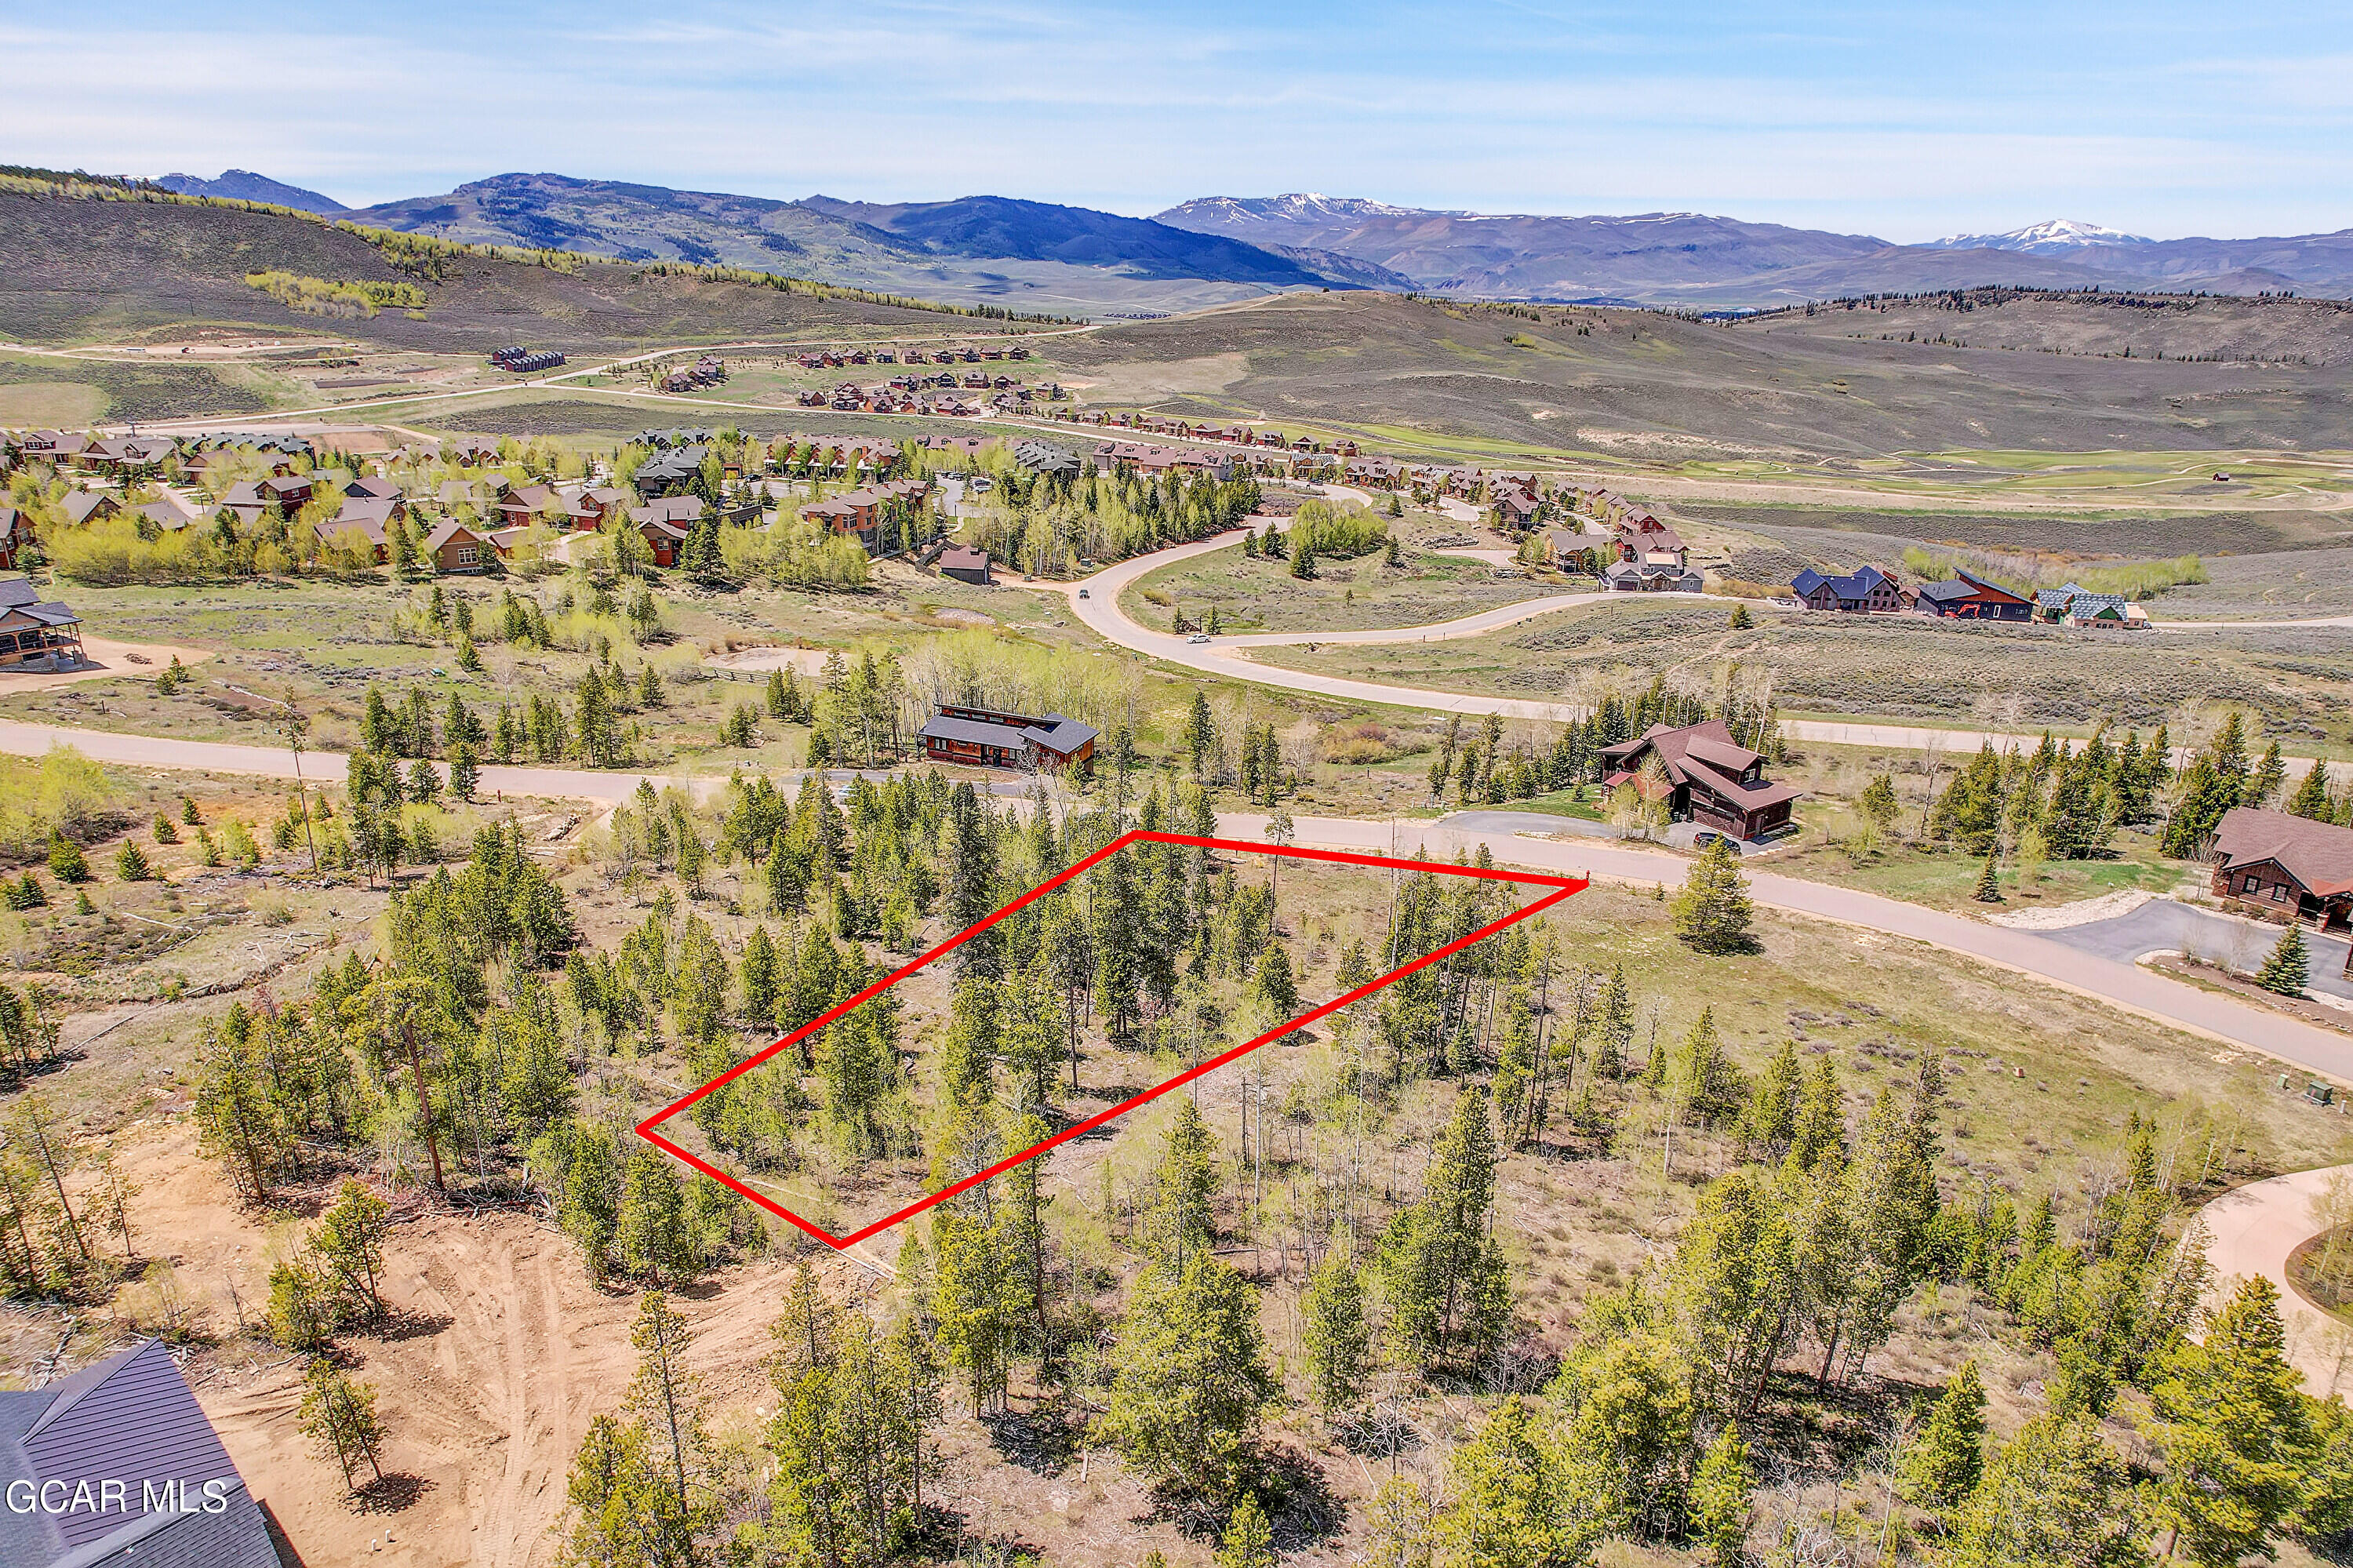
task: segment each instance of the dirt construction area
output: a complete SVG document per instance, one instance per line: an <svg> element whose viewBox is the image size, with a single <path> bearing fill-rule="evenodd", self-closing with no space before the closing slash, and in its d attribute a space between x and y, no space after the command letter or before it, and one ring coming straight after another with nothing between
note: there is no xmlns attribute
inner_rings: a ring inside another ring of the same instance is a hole
<svg viewBox="0 0 2353 1568"><path fill-rule="evenodd" d="M192 1351L184 1369L241 1472L311 1567L364 1560L423 1568L522 1568L555 1560L567 1471L588 1421L621 1404L636 1361L628 1335L640 1298L592 1287L571 1242L547 1219L528 1212L435 1213L406 1201L389 1245L385 1296L394 1315L382 1335L343 1340L348 1373L375 1388L385 1429L385 1482L356 1500L344 1494L336 1467L316 1456L297 1426L302 1363L236 1331L237 1314L254 1320L268 1299L268 1271L314 1201L267 1217L237 1202L216 1163L199 1157L185 1122L125 1140L120 1158L142 1190L139 1234L195 1238L144 1287L177 1295ZM771 1261L718 1272L678 1298L697 1334L692 1359L716 1404L753 1404L767 1387L763 1362L788 1264Z"/></svg>

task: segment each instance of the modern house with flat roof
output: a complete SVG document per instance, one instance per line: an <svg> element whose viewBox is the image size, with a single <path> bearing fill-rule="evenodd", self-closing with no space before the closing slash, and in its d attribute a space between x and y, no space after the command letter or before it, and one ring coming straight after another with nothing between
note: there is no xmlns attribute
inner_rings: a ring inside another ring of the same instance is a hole
<svg viewBox="0 0 2353 1568"><path fill-rule="evenodd" d="M247 1487L164 1344L152 1340L37 1391L0 1392L0 1563L11 1568L93 1568L101 1563L154 1564L161 1568L279 1568L280 1560L263 1509Z"/></svg>

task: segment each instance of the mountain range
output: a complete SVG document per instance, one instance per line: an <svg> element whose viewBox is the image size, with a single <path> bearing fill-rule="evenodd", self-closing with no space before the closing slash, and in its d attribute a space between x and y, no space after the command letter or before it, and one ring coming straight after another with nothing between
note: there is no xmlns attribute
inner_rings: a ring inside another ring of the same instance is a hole
<svg viewBox="0 0 2353 1568"><path fill-rule="evenodd" d="M1744 309L1867 293L1914 293L1984 284L2248 293L2290 291L2341 296L2353 294L2353 230L2279 238L2150 240L2080 221L2054 220L2003 234L1957 236L1927 245L1895 245L1873 236L1830 233L1687 213L1609 217L1519 216L1400 207L1360 199L1294 194L1265 198L1200 197L1155 215L1157 222L1258 243L1313 247L1349 255L1406 274L1426 291L1470 296Z"/></svg>
<svg viewBox="0 0 2353 1568"><path fill-rule="evenodd" d="M1144 317L1299 289L1370 289L1453 296L1740 311L1861 294L1910 294L1979 286L2353 296L2353 230L2267 238L2157 240L2077 220L2052 219L2004 233L1957 235L1923 245L1679 211L1622 216L1504 215L1412 207L1309 194L1195 198L1146 218L1000 196L883 205L817 196L782 200L545 174L502 174L443 193L348 211L323 195L233 169L210 181L176 174L156 182L190 194L243 196L459 240L592 252L633 260L735 265L959 303L988 303L1028 313Z"/></svg>

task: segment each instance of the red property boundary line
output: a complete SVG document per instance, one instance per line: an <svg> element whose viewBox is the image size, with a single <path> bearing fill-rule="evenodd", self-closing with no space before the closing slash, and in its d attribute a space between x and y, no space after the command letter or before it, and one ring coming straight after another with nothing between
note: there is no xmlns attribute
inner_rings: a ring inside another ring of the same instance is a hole
<svg viewBox="0 0 2353 1568"><path fill-rule="evenodd" d="M1589 885L1584 878L1253 842L1134 829L968 928L954 936L636 1125L638 1136L838 1251L855 1245L1215 1070L1562 902ZM1141 842L1551 887L1545 896L1164 1082L845 1236L836 1236L657 1132L655 1128L725 1085L819 1031L860 1005L1128 846Z"/></svg>

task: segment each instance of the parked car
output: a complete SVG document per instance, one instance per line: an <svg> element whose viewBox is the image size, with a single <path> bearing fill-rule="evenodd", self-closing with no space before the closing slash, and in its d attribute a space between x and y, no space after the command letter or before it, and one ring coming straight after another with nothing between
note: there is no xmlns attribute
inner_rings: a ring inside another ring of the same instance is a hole
<svg viewBox="0 0 2353 1568"><path fill-rule="evenodd" d="M1197 631L1189 636L1187 640L1188 643L1197 645L1208 643L1211 640L1208 633Z"/></svg>
<svg viewBox="0 0 2353 1568"><path fill-rule="evenodd" d="M1693 845L1694 849L1704 850L1725 837L1723 833L1711 830L1701 830L1694 833Z"/></svg>
<svg viewBox="0 0 2353 1568"><path fill-rule="evenodd" d="M1077 597L1082 599L1085 599L1090 597L1088 588L1082 588L1078 590Z"/></svg>

